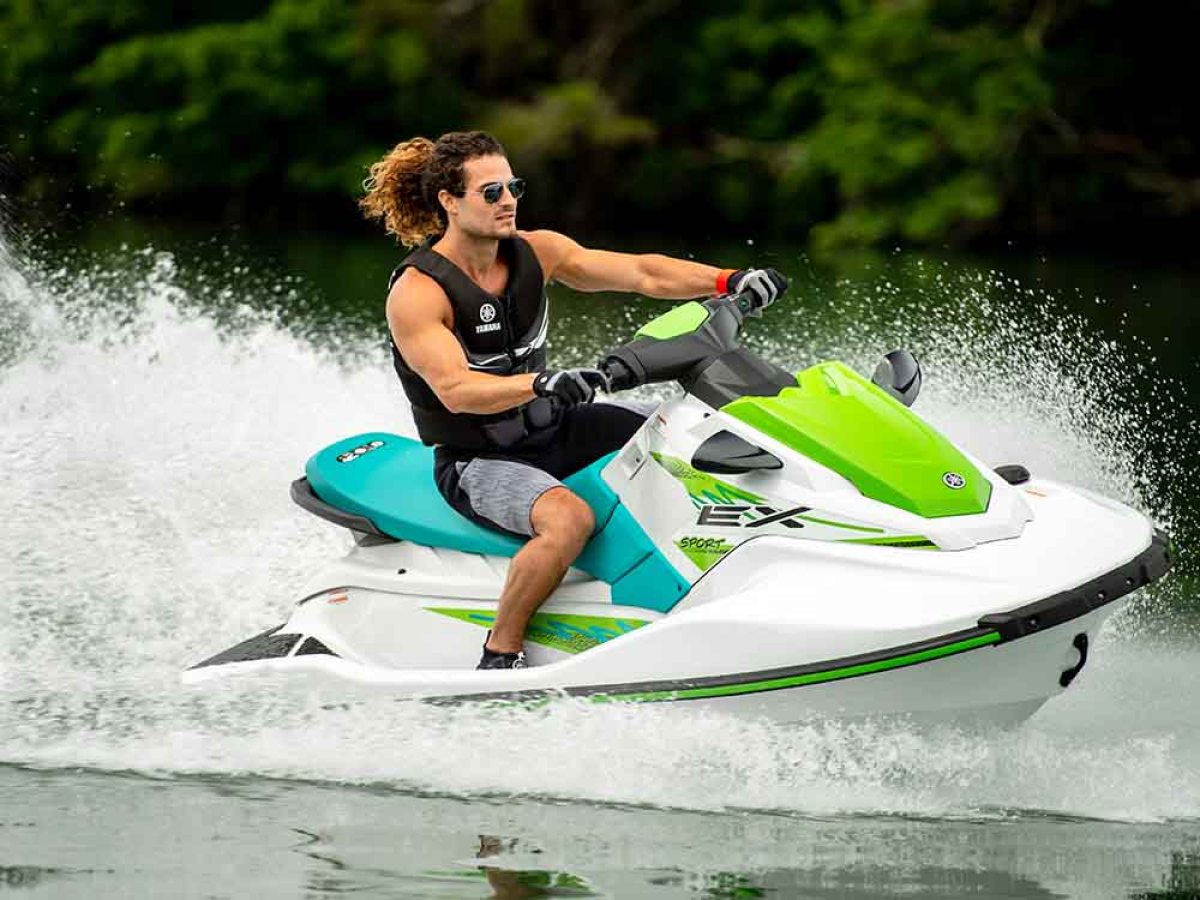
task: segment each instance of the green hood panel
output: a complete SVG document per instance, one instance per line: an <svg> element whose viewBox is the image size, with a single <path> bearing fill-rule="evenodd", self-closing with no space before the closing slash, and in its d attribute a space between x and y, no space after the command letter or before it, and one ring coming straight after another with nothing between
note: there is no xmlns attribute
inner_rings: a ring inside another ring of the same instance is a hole
<svg viewBox="0 0 1200 900"><path fill-rule="evenodd" d="M849 479L864 496L928 518L985 513L990 499L991 484L961 452L908 408L840 362L824 362L797 374L797 388L786 388L774 397L745 396L726 405L721 410Z"/></svg>

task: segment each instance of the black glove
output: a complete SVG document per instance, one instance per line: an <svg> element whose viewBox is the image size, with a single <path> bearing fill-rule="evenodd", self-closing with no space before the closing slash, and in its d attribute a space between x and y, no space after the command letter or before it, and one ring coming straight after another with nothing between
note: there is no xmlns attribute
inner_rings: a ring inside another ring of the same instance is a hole
<svg viewBox="0 0 1200 900"><path fill-rule="evenodd" d="M548 370L538 373L533 382L534 394L541 397L556 398L561 402L568 405L592 402L597 389L608 390L608 379L600 370L589 368L563 370Z"/></svg>
<svg viewBox="0 0 1200 900"><path fill-rule="evenodd" d="M733 294L750 291L758 298L758 309L763 309L775 302L789 287L789 280L774 268L746 269L734 272L726 281L728 293Z"/></svg>

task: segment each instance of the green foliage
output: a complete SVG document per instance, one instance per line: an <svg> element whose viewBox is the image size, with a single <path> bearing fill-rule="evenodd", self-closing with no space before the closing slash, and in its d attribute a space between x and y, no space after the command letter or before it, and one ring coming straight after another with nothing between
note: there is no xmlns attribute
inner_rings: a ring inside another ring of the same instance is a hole
<svg viewBox="0 0 1200 900"><path fill-rule="evenodd" d="M1051 91L1040 75L1038 54L1029 48L1019 29L995 22L982 5L961 24L943 24L936 13L945 5L926 0L874 4L845 0L837 3L810 5L797 11L757 3L730 17L711 20L703 34L703 59L694 61L697 84L706 72L725 83L723 121L733 120L740 108L750 112L737 138L717 145L718 153L741 163L756 160L782 188L772 214L783 228L799 228L813 220L813 203L796 208L797 194L832 191L835 213L816 226L814 236L820 244L868 244L895 237L924 242L955 235L974 224L993 220L1003 208L1006 182L1016 149L1032 120L1051 101Z"/></svg>
<svg viewBox="0 0 1200 900"><path fill-rule="evenodd" d="M966 27L946 28L935 22L931 0L874 6L865 13L842 21L835 37L823 45L822 61L827 75L821 90L825 116L808 134L815 163L836 180L845 212L816 230L819 243L864 243L895 235L920 242L938 239L975 223L993 219L1002 208L1004 181L1018 144L1036 115L1051 102L1051 92L1040 76L1038 58L1016 32L974 22Z"/></svg>
<svg viewBox="0 0 1200 900"><path fill-rule="evenodd" d="M75 162L78 177L128 200L198 197L208 191L246 209L276 205L281 197L353 195L360 187L364 167L379 154L372 136L389 134L398 121L404 129L451 126L457 104L443 102L437 115L427 112L419 96L444 94L432 73L428 38L403 27L393 27L375 41L352 8L336 0L278 0L261 8L240 7L250 18L220 18L219 5L206 9L206 17L168 27L150 12L152 5L127 1L125 11L102 2L75 4L62 19L30 4L0 24L0 45L16 48L2 72L7 90L18 95L18 106L39 114L41 127L19 135L14 150L33 161L45 156ZM17 123L4 122L9 135Z"/></svg>
<svg viewBox="0 0 1200 900"><path fill-rule="evenodd" d="M134 37L106 48L75 77L103 109L115 110L104 118L76 109L62 118L56 131L62 146L88 144L98 148L91 174L97 182L111 184L120 196L134 197L161 192L185 193L210 187L248 187L265 180L276 180L275 187L328 189L345 180L339 171L354 146L353 133L344 136L320 126L331 104L329 73L344 71L352 49L347 40L328 40L329 33L345 29L340 4L326 0L278 0L259 21L205 24L183 32ZM307 141L310 145L297 157L291 156L288 137ZM316 161L327 174L313 182L297 175L317 170Z"/></svg>
<svg viewBox="0 0 1200 900"><path fill-rule="evenodd" d="M181 10L143 0L9 0L0 9L0 147L16 161L26 198L52 198L81 183L126 201L244 217L338 202L349 217L367 165L399 139L484 126L496 132L533 185L526 209L546 225L685 229L811 237L818 246L965 240L1002 231L1063 231L1090 221L1121 221L1121 214L1190 216L1200 209L1194 176L1197 150L1183 105L1163 86L1189 83L1169 76L1170 41L1183 59L1182 29L1143 24L1130 0L1046 4L1025 0L815 0L804 4L775 0L600 0L583 5L534 0L248 0L216 0Z"/></svg>
<svg viewBox="0 0 1200 900"><path fill-rule="evenodd" d="M530 103L501 105L485 124L511 151L550 159L559 158L581 144L603 147L615 147L651 139L655 133L653 124L642 118L623 114L609 95L598 85L590 81L576 80L555 85L543 91Z"/></svg>

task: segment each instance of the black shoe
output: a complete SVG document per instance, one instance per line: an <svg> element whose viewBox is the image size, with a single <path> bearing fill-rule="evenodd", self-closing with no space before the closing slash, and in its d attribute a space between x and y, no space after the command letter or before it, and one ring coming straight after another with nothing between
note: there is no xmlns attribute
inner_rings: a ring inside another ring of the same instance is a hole
<svg viewBox="0 0 1200 900"><path fill-rule="evenodd" d="M515 669L527 667L524 652L509 653L492 651L484 645L481 659L476 669L480 670L489 669Z"/></svg>

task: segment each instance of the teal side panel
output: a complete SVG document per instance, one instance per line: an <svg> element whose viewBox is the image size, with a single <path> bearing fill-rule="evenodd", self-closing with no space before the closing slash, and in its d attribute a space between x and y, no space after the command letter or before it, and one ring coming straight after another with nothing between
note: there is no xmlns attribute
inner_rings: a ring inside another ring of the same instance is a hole
<svg viewBox="0 0 1200 900"><path fill-rule="evenodd" d="M603 479L600 474L602 470L615 456L615 451L599 459L587 467L567 477L563 482L567 487L587 502L593 511L596 523L595 531L600 532L604 529L618 504L619 499L616 494Z"/></svg>
<svg viewBox="0 0 1200 900"><path fill-rule="evenodd" d="M654 551L654 547L640 526L623 505L618 504L614 508L605 528L592 538L574 564L578 568L610 584L615 582Z"/></svg>
<svg viewBox="0 0 1200 900"><path fill-rule="evenodd" d="M433 479L433 450L416 441L389 433L367 433L342 440L315 454L306 464L306 475L316 495L328 503L370 519L382 531L391 536L429 546L510 557L518 551L524 542L502 533L480 526L458 514L443 499ZM383 442L347 461L346 455L377 442Z"/></svg>
<svg viewBox="0 0 1200 900"><path fill-rule="evenodd" d="M657 550L653 552L611 586L611 599L614 604L643 607L665 613L670 611L689 590L691 586Z"/></svg>

